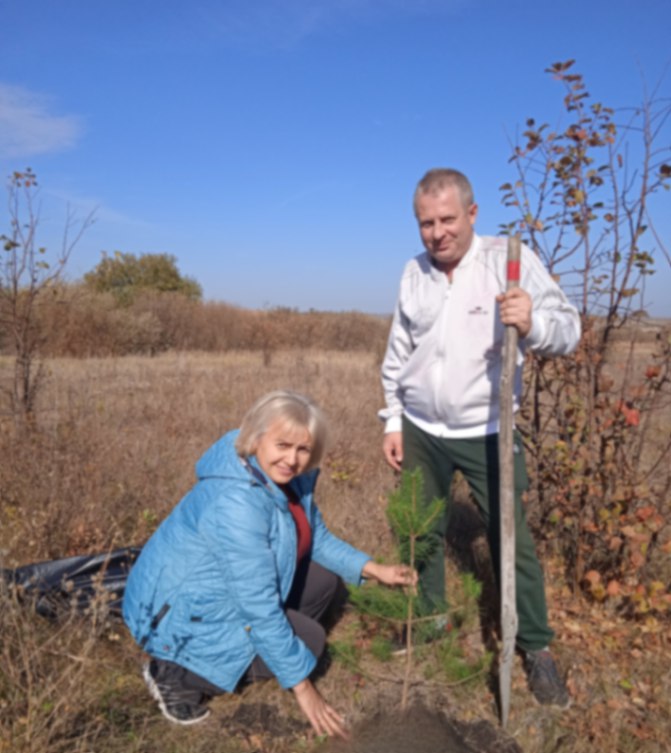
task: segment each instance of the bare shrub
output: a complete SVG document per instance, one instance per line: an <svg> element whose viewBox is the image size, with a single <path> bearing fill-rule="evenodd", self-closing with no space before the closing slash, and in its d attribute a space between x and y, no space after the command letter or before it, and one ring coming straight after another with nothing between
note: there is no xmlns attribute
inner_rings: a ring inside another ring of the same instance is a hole
<svg viewBox="0 0 671 753"><path fill-rule="evenodd" d="M518 179L501 187L504 203L519 212L519 219L504 227L506 231L520 231L574 298L582 315L583 337L576 354L566 359L551 360L529 355L525 397L521 418L531 462L532 488L532 518L539 534L553 540L564 558L572 586L637 614L671 610L671 598L656 566L659 556L669 553L667 494L671 488L671 439L660 420L671 406L671 345L668 332L656 326L651 350L641 347L651 329L642 313L646 307L646 281L659 261L671 260L654 227L652 204L655 194L671 187L671 146L663 141L671 114L670 102L653 91L639 107L617 113L590 98L581 74L573 72L573 61L553 64L548 72L563 85L567 125L554 130L529 118L511 157Z"/></svg>
<svg viewBox="0 0 671 753"><path fill-rule="evenodd" d="M36 311L38 305L60 280L73 248L92 220L92 214L78 223L69 211L66 219L61 248L56 254L49 255L46 248L39 245L38 237L39 215L38 190L36 175L29 168L22 172L14 172L8 180L8 230L0 235L0 342L14 358L14 368L10 377L3 380L1 394L8 398L9 409L17 422L27 426L31 420L42 374L41 359L44 335L37 322Z"/></svg>

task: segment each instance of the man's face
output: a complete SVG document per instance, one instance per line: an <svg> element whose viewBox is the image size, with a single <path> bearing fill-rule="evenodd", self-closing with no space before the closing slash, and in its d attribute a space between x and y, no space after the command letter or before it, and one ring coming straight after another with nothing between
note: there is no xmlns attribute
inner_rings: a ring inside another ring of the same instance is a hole
<svg viewBox="0 0 671 753"><path fill-rule="evenodd" d="M450 186L436 193L419 194L416 201L416 212L421 238L426 249L440 270L451 272L470 248L474 232L473 228L477 214L477 205L473 204L469 207L464 207L458 189Z"/></svg>

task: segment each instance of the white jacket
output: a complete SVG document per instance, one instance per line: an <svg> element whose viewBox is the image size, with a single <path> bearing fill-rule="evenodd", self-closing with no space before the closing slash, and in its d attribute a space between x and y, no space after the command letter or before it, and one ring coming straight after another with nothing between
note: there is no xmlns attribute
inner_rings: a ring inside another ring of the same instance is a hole
<svg viewBox="0 0 671 753"><path fill-rule="evenodd" d="M400 431L402 414L432 434L447 437L480 436L499 431L499 391L504 327L500 320L495 297L506 289L507 238L474 236L471 246L452 274L452 281L432 264L428 254L424 253L409 261L402 275L399 294L382 369L382 381L387 407L378 414L386 423L385 431ZM515 385L515 411L519 406L524 349L528 348L545 355L564 355L575 349L580 337L580 323L578 313L549 274L537 256L527 246L522 246L520 287L532 296L532 330L519 347Z"/></svg>

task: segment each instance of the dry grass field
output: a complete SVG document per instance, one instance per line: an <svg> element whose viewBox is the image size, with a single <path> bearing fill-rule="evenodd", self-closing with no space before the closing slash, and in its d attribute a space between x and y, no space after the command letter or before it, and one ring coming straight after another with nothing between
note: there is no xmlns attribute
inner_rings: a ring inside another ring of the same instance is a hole
<svg viewBox="0 0 671 753"><path fill-rule="evenodd" d="M272 352L170 353L161 356L49 361L47 378L39 394L36 427L19 434L8 416L0 419L0 565L9 568L36 561L142 543L193 482L193 463L218 436L235 426L255 398L274 388L291 388L308 393L323 406L331 422L331 438L318 487L318 502L331 529L357 546L383 558L394 553L384 511L386 497L396 480L380 456L381 428L375 413L382 404L378 356L364 352L276 351ZM291 696L269 681L214 700L211 718L196 728L175 728L164 721L145 689L139 670L142 657L121 624L106 622L100 613L54 625L32 614L3 593L0 633L0 753L230 753L316 751L323 743L313 738ZM488 672L461 681L436 672L437 658L428 649L418 657L411 693L414 702L423 704L411 742L412 750L460 750L422 735L422 713L442 711L464 729L490 730L487 751L522 750L528 753L663 753L671 740L671 625L657 617L627 621L609 607L588 602L567 588L560 563L545 555L551 621L557 631L556 653L573 695L573 707L564 713L535 706L527 690L520 662L515 667L508 735L496 735L497 713ZM330 633L334 659L317 682L327 698L356 725L397 708L403 668L397 659L374 658L366 632L348 607ZM457 640L474 661L485 653L478 616L462 622ZM455 557L448 562L450 583L460 590ZM7 376L11 363L0 359L0 380ZM401 734L384 749L400 750ZM413 729L412 713L401 725Z"/></svg>

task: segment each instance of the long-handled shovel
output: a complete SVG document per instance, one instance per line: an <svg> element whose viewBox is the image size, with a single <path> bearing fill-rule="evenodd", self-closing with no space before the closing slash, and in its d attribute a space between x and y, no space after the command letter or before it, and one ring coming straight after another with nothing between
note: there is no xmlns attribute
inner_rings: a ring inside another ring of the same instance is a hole
<svg viewBox="0 0 671 753"><path fill-rule="evenodd" d="M515 326L509 325L505 327L503 350L503 363L500 386L499 466L500 534L500 582L502 649L499 667L499 689L502 727L507 725L510 702L511 677L518 621L516 607L515 570L514 478L513 417L513 393L517 352L518 334ZM518 235L508 239L508 253L506 291L518 286L520 278L520 259L521 243Z"/></svg>

